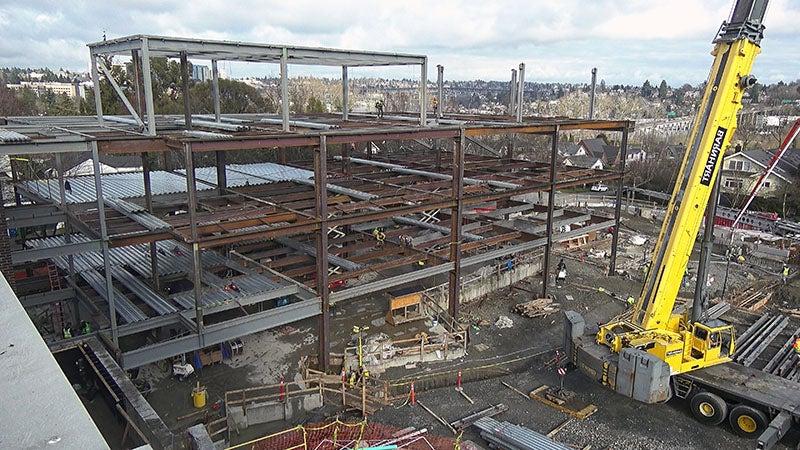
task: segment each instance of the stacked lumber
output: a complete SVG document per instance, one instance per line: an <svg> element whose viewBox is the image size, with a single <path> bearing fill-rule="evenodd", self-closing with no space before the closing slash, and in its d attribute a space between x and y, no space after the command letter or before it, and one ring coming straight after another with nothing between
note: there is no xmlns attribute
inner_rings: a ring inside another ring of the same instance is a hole
<svg viewBox="0 0 800 450"><path fill-rule="evenodd" d="M530 301L517 304L514 308L514 311L524 317L531 318L543 318L560 311L560 304L553 301L553 298L539 298Z"/></svg>

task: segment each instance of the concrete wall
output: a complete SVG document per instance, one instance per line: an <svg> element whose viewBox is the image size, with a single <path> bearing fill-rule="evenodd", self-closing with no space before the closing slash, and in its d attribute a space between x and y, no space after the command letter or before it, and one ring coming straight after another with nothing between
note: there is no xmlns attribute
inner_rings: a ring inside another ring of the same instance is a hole
<svg viewBox="0 0 800 450"><path fill-rule="evenodd" d="M479 270L462 278L461 299L461 304L472 302L496 291L510 286L524 279L541 274L542 260L517 265L511 272L504 269L499 272L488 267ZM446 311L448 306L448 284L446 283L428 290L427 293L432 300L436 302Z"/></svg>
<svg viewBox="0 0 800 450"><path fill-rule="evenodd" d="M247 404L246 415L243 406L231 406L227 408L228 426L240 429L246 428L251 425L283 420L290 421L298 420L301 416L310 411L319 408L323 405L323 401L322 396L318 393L311 393L288 398L286 402L270 401L253 402Z"/></svg>

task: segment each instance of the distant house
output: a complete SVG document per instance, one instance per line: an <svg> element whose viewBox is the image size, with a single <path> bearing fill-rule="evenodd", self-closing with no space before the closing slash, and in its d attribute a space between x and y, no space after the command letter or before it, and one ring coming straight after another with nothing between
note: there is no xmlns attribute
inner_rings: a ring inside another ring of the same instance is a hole
<svg viewBox="0 0 800 450"><path fill-rule="evenodd" d="M774 155L775 151L771 151L756 149L735 152L725 157L723 162L721 186L724 191L735 193L749 193L758 179L765 171ZM793 183L800 167L800 157L788 150L765 182L758 196L767 197L773 195L788 184Z"/></svg>
<svg viewBox="0 0 800 450"><path fill-rule="evenodd" d="M574 156L578 155L578 152L582 151L578 145L572 142L559 142L558 147L558 154L563 157ZM580 154L585 154L584 152Z"/></svg>
<svg viewBox="0 0 800 450"><path fill-rule="evenodd" d="M573 156L569 156L564 159L563 165L567 167L572 167L587 168L592 169L603 170L605 166L601 158L589 155L577 155Z"/></svg>
<svg viewBox="0 0 800 450"><path fill-rule="evenodd" d="M581 140L578 145L579 149L578 155L590 155L602 160L604 165L615 165L618 159L618 148L612 145L606 144L605 140L600 138L594 138Z"/></svg>
<svg viewBox="0 0 800 450"><path fill-rule="evenodd" d="M643 148L639 147L628 147L626 154L626 162L638 162L643 161L647 159L647 152Z"/></svg>

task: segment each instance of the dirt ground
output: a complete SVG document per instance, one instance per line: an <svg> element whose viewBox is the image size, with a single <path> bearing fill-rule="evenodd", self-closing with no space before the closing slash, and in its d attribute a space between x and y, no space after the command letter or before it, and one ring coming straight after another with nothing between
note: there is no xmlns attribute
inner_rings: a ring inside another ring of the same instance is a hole
<svg viewBox="0 0 800 450"><path fill-rule="evenodd" d="M586 420L572 420L554 438L579 448L590 444L593 448L634 449L663 449L754 448L754 443L736 437L728 427L705 427L694 420L683 401L674 400L665 405L645 405L621 396L593 382L575 370L566 375L565 387L576 392L579 398L598 407L598 411ZM315 321L309 320L245 338L245 352L231 361L205 368L192 379L181 382L172 379L163 371L151 365L141 374L151 382L154 391L147 398L170 427L177 431L192 424L177 418L193 412L190 397L191 388L198 381L209 390L209 404L222 399L225 391L278 382L282 376L289 381L296 376L299 359L316 352ZM462 320L470 323L470 345L467 356L459 360L421 364L412 369L395 368L378 375L384 379L393 379L411 375L484 364L502 355L549 351L561 346L563 329L561 313L538 319L527 319L512 312L513 305L533 298L541 289L541 279L532 278L511 289L504 289L480 300L463 306ZM596 259L573 253L563 256L569 272L568 281L561 287L552 286L550 290L563 310L571 309L583 314L588 325L604 321L624 310L626 297L639 295L642 274L637 270L652 244L659 224L639 218L627 217L617 264L628 273L611 277L606 276L608 257ZM505 403L510 409L496 418L523 425L544 434L566 420L569 416L525 397L501 385L502 380L526 393L544 384L555 385L559 382L554 368L543 366L548 357L534 359L502 376L464 383L464 390L476 403L471 404L451 387L418 392L418 399L449 422L497 403ZM386 298L375 294L333 308L332 339L333 352L339 352L352 341L352 326L370 326L369 334L384 333L393 338L410 337L427 326L422 320L394 328L384 323ZM423 409L406 405L400 408L386 407L373 416L370 420L401 427L427 428L432 434L451 435L448 430ZM769 276L755 269L734 264L728 267L728 290L745 285L757 277ZM235 443L295 424L273 423L263 427L252 427L234 439ZM721 290L726 268L724 264L711 264L715 280L712 290ZM306 421L316 422L336 413L331 405L306 417ZM493 324L503 314L514 322L511 328L499 329ZM473 430L466 430L463 438L487 445ZM640 246L627 243L636 235L648 237L648 242ZM694 280L687 277L686 296L694 290Z"/></svg>

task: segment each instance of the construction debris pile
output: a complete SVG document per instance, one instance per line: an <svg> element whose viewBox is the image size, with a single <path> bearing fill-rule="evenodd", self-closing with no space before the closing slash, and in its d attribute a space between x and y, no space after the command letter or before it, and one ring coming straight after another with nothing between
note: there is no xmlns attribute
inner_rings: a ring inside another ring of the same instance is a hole
<svg viewBox="0 0 800 450"><path fill-rule="evenodd" d="M514 311L524 317L531 318L543 318L560 311L560 304L555 302L552 298L549 297L545 298L540 298L518 304L514 306Z"/></svg>

